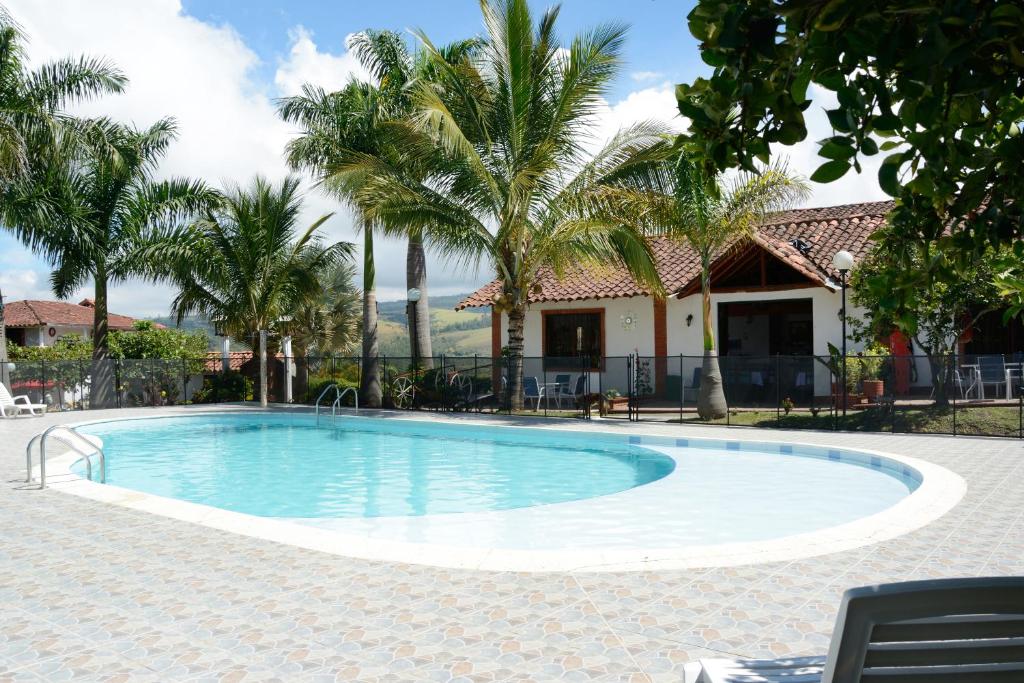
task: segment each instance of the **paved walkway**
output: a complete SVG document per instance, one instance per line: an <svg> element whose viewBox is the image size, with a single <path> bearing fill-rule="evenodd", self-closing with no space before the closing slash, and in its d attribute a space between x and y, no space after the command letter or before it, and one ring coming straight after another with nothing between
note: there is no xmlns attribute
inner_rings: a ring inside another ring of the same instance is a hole
<svg viewBox="0 0 1024 683"><path fill-rule="evenodd" d="M99 418L119 413L97 411L0 422L0 529L0 680L113 680L452 681L679 681L685 661L708 656L776 656L824 653L841 592L849 586L914 578L1024 573L1024 445L1020 441L889 435L791 433L793 440L886 450L929 460L959 473L969 484L962 503L938 521L903 537L851 551L804 560L721 569L607 574L513 574L449 570L347 559L237 535L72 496L58 490L34 491L24 486L24 447L29 437L49 424ZM757 438L757 432L695 426L614 424L607 429L710 437ZM174 409L120 411L121 415L167 414ZM563 420L559 426L585 430L594 426Z"/></svg>

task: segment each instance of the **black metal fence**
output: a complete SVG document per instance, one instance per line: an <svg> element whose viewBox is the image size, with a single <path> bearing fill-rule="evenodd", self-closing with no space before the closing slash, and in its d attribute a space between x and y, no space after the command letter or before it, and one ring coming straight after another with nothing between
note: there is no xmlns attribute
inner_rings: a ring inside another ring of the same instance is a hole
<svg viewBox="0 0 1024 683"><path fill-rule="evenodd" d="M380 356L375 363L383 407L410 410L464 411L589 418L800 429L965 434L1024 438L1024 407L1021 357L995 356L929 358L922 356L852 356L847 358L823 356L718 357L720 381L728 408L717 416L699 413L701 391L709 387L709 374L703 356L633 356L612 357L524 357L518 396L513 396L515 369L510 359L479 356L438 356L428 360ZM239 402L259 399L259 367L250 354L241 354L224 361L219 357L164 360L159 359L43 362L18 361L10 375L13 392L50 405L53 410ZM268 393L269 401L313 404L328 385L360 387L366 369L359 358L337 356L285 358L278 356L268 360Z"/></svg>

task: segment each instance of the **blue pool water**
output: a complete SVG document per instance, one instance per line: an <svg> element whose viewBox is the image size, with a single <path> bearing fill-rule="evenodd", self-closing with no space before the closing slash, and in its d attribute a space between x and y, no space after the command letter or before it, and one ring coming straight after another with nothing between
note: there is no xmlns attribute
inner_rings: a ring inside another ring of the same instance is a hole
<svg viewBox="0 0 1024 683"><path fill-rule="evenodd" d="M359 418L322 419L319 428L311 415L238 414L117 421L90 425L81 430L103 438L109 484L256 515L279 517L382 517L508 509L577 500L614 493L660 479L674 469L672 458L613 439L587 439L531 430L493 429ZM85 471L81 462L74 471Z"/></svg>
<svg viewBox="0 0 1024 683"><path fill-rule="evenodd" d="M260 516L355 523L361 520L402 524L402 517L518 509L541 525L550 518L558 531L538 532L536 526L499 525L498 538L527 534L529 545L563 544L565 534L592 546L651 536L660 544L709 543L766 539L834 526L882 511L908 495L921 482L918 472L892 459L828 447L680 439L568 431L511 428L379 418L325 418L318 427L310 414L234 413L102 422L79 428L104 439L108 484ZM460 543L464 534L477 528L443 524L431 532L451 535L444 542ZM532 507L595 498L574 512ZM599 518L601 531L590 530Z"/></svg>

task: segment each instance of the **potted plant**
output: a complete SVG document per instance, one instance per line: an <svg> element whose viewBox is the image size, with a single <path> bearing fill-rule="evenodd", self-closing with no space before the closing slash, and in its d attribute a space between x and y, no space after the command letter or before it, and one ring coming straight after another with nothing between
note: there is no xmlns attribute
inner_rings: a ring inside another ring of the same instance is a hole
<svg viewBox="0 0 1024 683"><path fill-rule="evenodd" d="M883 373L888 350L883 346L877 343L871 345L863 354L859 354L858 362L861 379L862 390L869 403L877 402L878 397L884 395L885 390L884 385Z"/></svg>
<svg viewBox="0 0 1024 683"><path fill-rule="evenodd" d="M859 405L862 401L862 396L856 393L861 379L861 365L857 356L847 353L845 368L845 385L844 389L846 396L845 405L850 406ZM816 357L817 360L827 366L833 378L832 385L832 394L837 404L842 403L842 393L839 387L844 371L843 353L833 344L828 343L829 359L826 361Z"/></svg>
<svg viewBox="0 0 1024 683"><path fill-rule="evenodd" d="M614 389L609 389L604 392L604 398L609 411L616 411L621 407L625 407L628 403L628 397L622 396L618 390Z"/></svg>

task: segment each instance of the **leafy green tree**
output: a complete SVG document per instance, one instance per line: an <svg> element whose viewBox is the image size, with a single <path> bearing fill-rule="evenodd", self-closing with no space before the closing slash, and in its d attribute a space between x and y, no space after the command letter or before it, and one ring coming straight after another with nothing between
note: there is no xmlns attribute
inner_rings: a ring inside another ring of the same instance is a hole
<svg viewBox="0 0 1024 683"><path fill-rule="evenodd" d="M308 298L321 292L318 274L351 257L353 245L343 242L324 244L316 232L332 214L323 215L303 230L298 224L302 206L298 178L290 177L275 185L257 176L247 188L236 186L228 190L221 204L196 223L197 234L193 250L175 263L174 280L180 290L172 304L173 313L179 321L187 316L197 314L216 321L236 340L251 345L261 330L273 331L283 317L292 315ZM261 405L267 405L265 349L261 348Z"/></svg>
<svg viewBox="0 0 1024 683"><path fill-rule="evenodd" d="M535 24L526 0L482 1L486 34L477 49L455 62L420 33L432 74L409 85L415 112L404 122L392 122L386 129L392 148L402 155L398 163L379 156L348 154L332 166L331 182L350 196L364 214L387 231L402 234L423 229L426 242L443 255L472 262L487 259L503 287L493 306L509 314L509 390L513 408L522 408L523 326L529 294L543 268L560 275L580 267L623 264L654 293L661 289L647 240L641 233L640 195L657 184L670 149L662 126L642 123L622 131L596 154L588 154L596 111L619 69L625 27L607 24L577 36L565 47L554 36L559 7L550 8ZM408 171L409 166L423 169L422 179Z"/></svg>
<svg viewBox="0 0 1024 683"><path fill-rule="evenodd" d="M720 175L707 175L705 168L681 152L672 167L670 192L659 198L651 215L657 228L673 238L687 242L700 258L701 276L703 336L704 355L697 406L700 418L708 420L726 417L727 406L715 342L711 310L711 263L728 249L740 247L770 213L788 208L806 197L808 189L803 180L789 174L784 166L778 164L753 174L744 174L729 183Z"/></svg>
<svg viewBox="0 0 1024 683"><path fill-rule="evenodd" d="M159 405L166 403L175 403L191 376L203 372L209 341L204 331L187 332L171 328L157 328L152 321L136 321L131 331L114 331L110 333L110 349L111 357L118 360L120 370L118 391L137 404Z"/></svg>
<svg viewBox="0 0 1024 683"><path fill-rule="evenodd" d="M62 336L49 346L20 346L13 343L9 349L9 358L15 362L15 369L11 374L11 383L18 386L38 387L44 397L49 396L53 402L63 403L65 394L82 396L84 387L88 381L88 363L92 354L92 342L78 334L68 334Z"/></svg>
<svg viewBox="0 0 1024 683"><path fill-rule="evenodd" d="M145 130L101 119L91 122L93 132L85 142L67 141L42 163L34 164L9 187L3 202L5 220L12 231L31 249L54 265L50 283L57 298L67 298L91 280L94 285L93 361L90 402L95 407L111 405L113 376L109 358L108 329L108 286L135 277L159 279L167 274L163 264L184 258L193 237L187 221L219 197L200 181L178 178L159 181L153 179L159 162L177 133L173 119L162 119Z"/></svg>
<svg viewBox="0 0 1024 683"><path fill-rule="evenodd" d="M734 3L700 0L689 16L690 31L701 43L701 58L715 69L711 77L678 86L679 109L691 122L688 144L714 169L753 168L756 160L767 160L772 142L791 145L806 138L807 89L813 83L835 94L838 106L827 111L834 135L819 142L823 162L811 179L828 183L861 166L860 158L886 152L878 177L881 188L899 201L879 239L900 266L887 271L890 308L912 304L917 282L911 267L933 268L933 260L915 261L922 252L939 257L935 277L967 278L974 260L992 245L1014 240L1024 235L1024 140L1019 131L1024 115L1024 8L1017 0L834 0L830 2L755 0Z"/></svg>
<svg viewBox="0 0 1024 683"><path fill-rule="evenodd" d="M1006 258L1005 250L989 249L967 268L949 261L946 253L928 253L922 249L909 254L903 253L894 258L882 244L851 272L851 304L862 309L864 314L849 318L855 338L867 343L886 338L895 329L913 340L928 358L936 406L948 406L947 388L951 386L959 340L983 315L1001 309L1005 304L997 279ZM909 259L915 281L915 296L892 306L893 294L890 288L893 270L904 270ZM1021 274L1024 269L1018 262L1016 273ZM923 267L931 260L931 268Z"/></svg>

